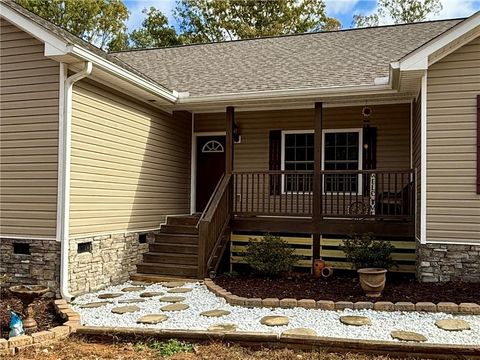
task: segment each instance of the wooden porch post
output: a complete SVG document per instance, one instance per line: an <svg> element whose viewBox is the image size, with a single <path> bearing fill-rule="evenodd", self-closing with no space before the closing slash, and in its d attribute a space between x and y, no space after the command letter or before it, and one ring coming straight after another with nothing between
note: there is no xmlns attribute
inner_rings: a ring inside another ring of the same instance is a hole
<svg viewBox="0 0 480 360"><path fill-rule="evenodd" d="M322 220L322 198L323 186L321 170L322 152L322 142L323 134L322 136L323 122L323 106L322 102L315 102L314 119L314 168L313 191L313 214L312 218L313 222L313 233L312 256L312 268L314 260L320 258L320 239L321 235L319 231L319 224Z"/></svg>
<svg viewBox="0 0 480 360"><path fill-rule="evenodd" d="M225 159L226 163L225 164L225 174L231 174L233 170L233 144L234 142L233 137L234 115L234 107L230 106L226 108L226 140Z"/></svg>

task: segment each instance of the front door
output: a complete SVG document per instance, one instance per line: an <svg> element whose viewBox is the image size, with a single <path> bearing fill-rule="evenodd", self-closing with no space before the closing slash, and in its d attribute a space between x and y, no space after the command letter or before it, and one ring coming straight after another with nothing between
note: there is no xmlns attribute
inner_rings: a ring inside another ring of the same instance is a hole
<svg viewBox="0 0 480 360"><path fill-rule="evenodd" d="M225 170L225 136L197 136L197 162L196 185L196 212L202 212L207 204L216 186Z"/></svg>

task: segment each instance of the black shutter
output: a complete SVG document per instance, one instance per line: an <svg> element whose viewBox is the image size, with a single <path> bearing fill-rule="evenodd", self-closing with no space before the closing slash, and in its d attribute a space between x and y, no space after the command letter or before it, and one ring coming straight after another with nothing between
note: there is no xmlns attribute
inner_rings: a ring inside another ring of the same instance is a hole
<svg viewBox="0 0 480 360"><path fill-rule="evenodd" d="M363 170L376 170L376 163L377 141L377 127L364 127L363 130Z"/></svg>
<svg viewBox="0 0 480 360"><path fill-rule="evenodd" d="M281 130L270 130L269 135L269 170L274 170L276 171L281 170ZM280 195L281 179L281 175L270 175L270 195Z"/></svg>

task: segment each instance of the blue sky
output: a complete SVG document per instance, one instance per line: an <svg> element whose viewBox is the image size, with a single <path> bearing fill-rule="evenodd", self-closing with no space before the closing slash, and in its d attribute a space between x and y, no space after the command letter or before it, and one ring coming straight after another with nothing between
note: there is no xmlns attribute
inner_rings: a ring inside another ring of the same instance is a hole
<svg viewBox="0 0 480 360"><path fill-rule="evenodd" d="M375 11L377 4L377 0L326 0L326 5L327 15L338 18L341 22L343 28L349 28L351 25L353 14L369 14ZM172 14L172 10L175 5L175 0L124 0L131 14L128 25L130 30L139 27L144 17L142 13L142 9L153 6L159 9L168 17L171 24L177 26ZM480 10L480 0L442 0L443 10L437 16L433 16L428 20L435 19L442 19L468 16L476 11Z"/></svg>

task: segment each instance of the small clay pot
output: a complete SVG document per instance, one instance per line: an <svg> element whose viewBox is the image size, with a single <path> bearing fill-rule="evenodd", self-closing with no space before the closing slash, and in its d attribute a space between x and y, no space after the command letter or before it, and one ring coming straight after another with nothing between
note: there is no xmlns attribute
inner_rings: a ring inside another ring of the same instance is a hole
<svg viewBox="0 0 480 360"><path fill-rule="evenodd" d="M315 278L320 278L322 274L322 271L325 267L325 261L321 259L316 259L314 260L313 273Z"/></svg>
<svg viewBox="0 0 480 360"><path fill-rule="evenodd" d="M360 279L360 283L362 288L365 292L367 297L379 297L385 286L386 280L386 276L387 270L382 268L363 268L357 270Z"/></svg>

